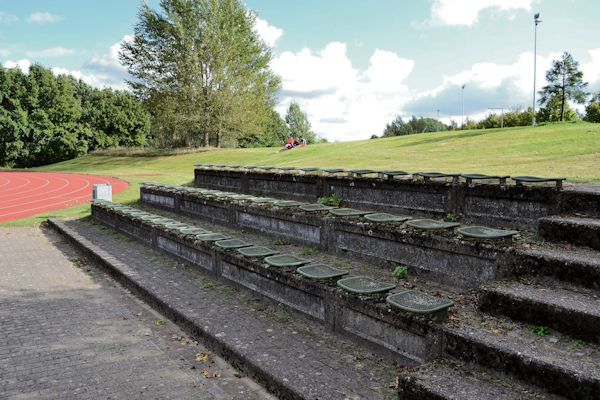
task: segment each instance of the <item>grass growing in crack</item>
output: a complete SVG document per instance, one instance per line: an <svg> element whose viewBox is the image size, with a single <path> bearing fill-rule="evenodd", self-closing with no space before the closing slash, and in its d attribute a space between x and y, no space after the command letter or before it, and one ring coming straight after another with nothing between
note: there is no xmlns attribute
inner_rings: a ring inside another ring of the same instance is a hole
<svg viewBox="0 0 600 400"><path fill-rule="evenodd" d="M284 324L289 322L289 316L283 313L276 313L274 317L274 319L276 322Z"/></svg>
<svg viewBox="0 0 600 400"><path fill-rule="evenodd" d="M284 245L288 245L290 244L287 240L283 239L279 239L274 241L274 245L280 246Z"/></svg>
<svg viewBox="0 0 600 400"><path fill-rule="evenodd" d="M203 282L203 287L208 289L216 287L216 284L212 282L208 281L204 281L206 282Z"/></svg>
<svg viewBox="0 0 600 400"><path fill-rule="evenodd" d="M155 325L158 326L166 325L164 324L167 323L163 320L159 319L155 321Z"/></svg>
<svg viewBox="0 0 600 400"><path fill-rule="evenodd" d="M221 288L221 293L226 296L235 296L238 292L236 289L226 286Z"/></svg>
<svg viewBox="0 0 600 400"><path fill-rule="evenodd" d="M250 307L257 311L263 311L267 309L267 304L260 299L256 298L249 298L245 301Z"/></svg>
<svg viewBox="0 0 600 400"><path fill-rule="evenodd" d="M549 328L545 326L533 326L535 327L530 327L529 330L532 333L538 336L543 337L548 336L551 332L550 328Z"/></svg>

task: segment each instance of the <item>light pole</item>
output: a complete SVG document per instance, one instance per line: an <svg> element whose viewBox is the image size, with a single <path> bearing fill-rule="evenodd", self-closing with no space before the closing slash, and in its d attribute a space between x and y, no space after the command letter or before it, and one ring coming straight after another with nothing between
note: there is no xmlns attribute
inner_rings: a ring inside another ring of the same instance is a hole
<svg viewBox="0 0 600 400"><path fill-rule="evenodd" d="M462 108L461 125L461 129L464 129L464 91L466 84L463 84L461 88L462 88L461 93Z"/></svg>
<svg viewBox="0 0 600 400"><path fill-rule="evenodd" d="M534 16L534 67L533 92L532 115L532 125L535 126L536 124L535 112L536 106L536 68L537 54L536 56L537 50L537 25L543 21L540 18L540 13L536 13Z"/></svg>

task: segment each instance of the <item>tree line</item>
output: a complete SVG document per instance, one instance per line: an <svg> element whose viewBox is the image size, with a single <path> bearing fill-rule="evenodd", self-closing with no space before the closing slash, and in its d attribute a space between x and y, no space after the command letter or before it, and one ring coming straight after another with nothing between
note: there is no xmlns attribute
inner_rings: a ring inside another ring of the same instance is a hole
<svg viewBox="0 0 600 400"><path fill-rule="evenodd" d="M62 161L74 158L93 150L116 146L140 146L145 144L149 133L150 121L148 114L134 96L127 92L108 89L95 89L83 82L68 75L55 76L50 70L38 65L32 65L27 74L16 68L8 69L0 67L0 166L19 167L33 167Z"/></svg>

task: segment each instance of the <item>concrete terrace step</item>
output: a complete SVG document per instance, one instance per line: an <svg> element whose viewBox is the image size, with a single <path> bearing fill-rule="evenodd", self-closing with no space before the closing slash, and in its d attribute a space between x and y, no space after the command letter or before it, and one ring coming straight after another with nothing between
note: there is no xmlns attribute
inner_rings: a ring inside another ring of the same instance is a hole
<svg viewBox="0 0 600 400"><path fill-rule="evenodd" d="M363 296L350 293L337 286L335 280L317 281L306 278L296 272L295 268L282 268L269 266L262 258L248 258L233 250L225 250L209 243L198 241L186 234L148 223L95 204L92 209L94 219L148 244L229 284L250 290L260 296L273 300L314 319L329 329L377 351L404 364L417 364L438 356L441 350L441 326L438 322L447 319L444 309L426 316L390 307L385 301L385 295ZM389 271L369 268L362 263L351 259L323 253L311 248L295 246L280 240L275 242L263 236L203 223L202 228L261 246L266 246L296 257L341 268L355 275L366 275L375 280L387 283L396 280ZM456 293L430 288L426 292L436 297L453 299ZM397 281L398 291L415 288ZM174 216L178 222L196 222L179 216ZM162 215L173 217L170 213L163 211Z"/></svg>
<svg viewBox="0 0 600 400"><path fill-rule="evenodd" d="M549 241L558 242L564 242L579 246L587 246L595 249L600 250L600 218L591 218L572 216L552 216L539 219L539 233L541 237Z"/></svg>
<svg viewBox="0 0 600 400"><path fill-rule="evenodd" d="M524 327L512 322L483 315L483 319L473 318L455 326L449 326L445 333L445 353L460 360L479 364L487 368L504 373L532 385L542 388L548 392L574 400L587 400L597 399L600 392L600 352L598 346L583 342L575 342L569 337L563 337L558 333L541 337Z"/></svg>
<svg viewBox="0 0 600 400"><path fill-rule="evenodd" d="M598 347L587 343L580 346L575 350L568 345L572 343L572 338L558 338L556 343L536 336L518 323L510 322L504 325L512 325L496 330L490 330L485 327L499 325L498 319L476 310L467 294L463 301L457 296L457 309L451 314L449 322L436 329L436 324L431 325L430 333L438 332L441 328L443 334L433 342L446 346L441 349L456 357L469 361L475 361L496 370L505 372L521 380L530 381L541 387L564 395L571 398L594 398L588 395L597 388L598 381L597 377L600 358ZM425 328L415 316L399 316L391 322L395 330L379 336L379 340L388 340L392 337L406 337L399 334L406 330L414 332L416 327ZM359 297L353 297L352 303L343 303L342 307L350 306L367 313L362 316L374 317L369 307L376 307L379 318L388 318L389 309L376 301ZM102 216L101 209L95 207L93 215L106 223L118 226L126 232L135 234L135 226L126 218L106 219L109 215ZM271 269L269 279L281 279L291 287L298 283L294 273L278 277L279 272ZM371 335L379 330L371 328L370 320L364 319L353 325L354 329L361 329L362 334ZM136 237L151 237L156 236L178 240L167 233L154 229L143 236L138 232ZM240 236L241 239L254 242L261 238L258 234L251 238ZM330 292L324 297L335 301L338 295L344 297L342 292L332 297ZM304 287L305 293L313 293L315 289L307 286L297 286ZM222 254L220 259L234 261L228 254ZM436 346L432 346L428 358L437 353ZM407 351L415 348L410 346L403 349ZM258 271L255 267L245 266L249 268ZM238 230L235 236L242 235ZM499 331L507 331L506 335ZM235 233L231 230L225 233Z"/></svg>
<svg viewBox="0 0 600 400"><path fill-rule="evenodd" d="M238 368L262 383L273 393L283 399L395 399L396 390L390 388L396 376L396 366L322 329L318 324L294 314L284 320L256 306L256 299L218 284L191 268L140 243L125 240L110 230L85 222L49 222L53 226L107 268L119 281L216 352L220 354Z"/></svg>
<svg viewBox="0 0 600 400"><path fill-rule="evenodd" d="M572 336L576 338L594 342L600 342L600 296L592 291L574 287L567 287L554 281L538 282L532 281L530 282L497 282L486 285L482 290L480 296L480 306L483 311L507 316L514 319L537 325L546 326Z"/></svg>
<svg viewBox="0 0 600 400"><path fill-rule="evenodd" d="M451 359L441 359L400 375L399 382L400 399L405 400L479 400L483 399L506 400L558 400L564 398L543 392L539 389L488 369Z"/></svg>
<svg viewBox="0 0 600 400"><path fill-rule="evenodd" d="M529 276L545 276L596 290L600 290L600 252L592 249L555 245L557 246L538 246L527 249L520 249L516 251L516 256L521 260L515 271L516 275Z"/></svg>

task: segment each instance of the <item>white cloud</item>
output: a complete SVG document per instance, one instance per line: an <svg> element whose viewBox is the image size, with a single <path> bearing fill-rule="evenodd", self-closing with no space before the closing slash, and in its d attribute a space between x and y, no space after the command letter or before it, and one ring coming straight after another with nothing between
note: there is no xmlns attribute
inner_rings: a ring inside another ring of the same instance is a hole
<svg viewBox="0 0 600 400"><path fill-rule="evenodd" d="M6 68L10 69L14 68L18 68L24 73L28 73L29 69L32 64L29 60L25 59L22 59L18 61L7 60L7 61L3 63L3 67Z"/></svg>
<svg viewBox="0 0 600 400"><path fill-rule="evenodd" d="M600 82L600 48L587 50L591 58L590 62L584 63L581 64L581 70L584 74L584 80L589 82L594 86L593 84Z"/></svg>
<svg viewBox="0 0 600 400"><path fill-rule="evenodd" d="M11 53L12 52L8 49L0 48L0 57L8 57Z"/></svg>
<svg viewBox="0 0 600 400"><path fill-rule="evenodd" d="M39 58L48 57L62 57L74 54L77 52L73 49L66 48L58 46L60 47L54 47L36 51L29 51L25 53L29 57L41 57Z"/></svg>
<svg viewBox="0 0 600 400"><path fill-rule="evenodd" d="M1 11L0 12L0 24L6 24L6 25L14 23L18 21L18 18L15 16L11 14Z"/></svg>
<svg viewBox="0 0 600 400"><path fill-rule="evenodd" d="M385 126L399 111L403 103L409 99L408 89L403 83L414 67L414 61L400 57L392 52L376 49L370 58L369 66L363 70L355 68L347 55L347 44L338 42L331 42L322 51L315 53L306 48L296 53L284 52L274 59L272 63L273 70L282 77L282 90L277 110L283 114L291 101L297 101L306 113L316 133L331 140L347 140L367 138L374 134L381 134Z"/></svg>
<svg viewBox="0 0 600 400"><path fill-rule="evenodd" d="M432 89L416 95L413 99L405 105L405 111L408 115L412 114L435 117L435 110L439 109L441 115L451 116L456 120L460 121L462 97L461 85L466 84L464 92L465 114L471 118L476 119L487 113L487 109L491 107L502 107L506 108L519 107L530 107L532 102L533 88L533 52L524 52L519 55L515 61L505 64L499 64L484 62L474 64L468 69L452 75L444 77L442 84ZM536 85L536 92L546 85L545 72L550 68L552 61L559 58L560 52L538 55L536 72L537 76ZM592 62L582 65L586 80L600 82L600 54L591 49Z"/></svg>
<svg viewBox="0 0 600 400"><path fill-rule="evenodd" d="M254 29L265 43L272 48L276 47L276 43L283 34L283 30L271 25L266 21L258 17L256 17Z"/></svg>
<svg viewBox="0 0 600 400"><path fill-rule="evenodd" d="M491 9L509 12L516 10L521 10L530 11L532 4L535 0L434 0L431 6L431 13L430 20L426 21L426 24L437 25L460 26L465 26L469 27L473 25L478 21L479 15L483 10ZM508 18L514 18L514 14L508 14Z"/></svg>
<svg viewBox="0 0 600 400"><path fill-rule="evenodd" d="M27 22L40 24L51 23L59 21L62 18L58 15L53 14L46 12L34 12L36 13L32 13L27 19Z"/></svg>

